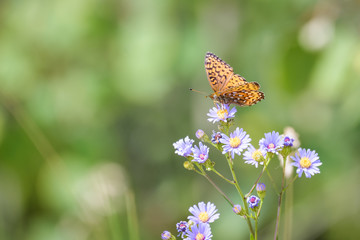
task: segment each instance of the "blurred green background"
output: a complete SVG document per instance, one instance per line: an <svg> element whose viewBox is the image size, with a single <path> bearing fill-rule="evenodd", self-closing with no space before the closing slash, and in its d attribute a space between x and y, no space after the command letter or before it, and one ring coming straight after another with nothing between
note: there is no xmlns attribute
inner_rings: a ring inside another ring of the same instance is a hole
<svg viewBox="0 0 360 240"><path fill-rule="evenodd" d="M302 178L296 181L293 191L291 217L283 217L282 222L292 223L291 239L360 239L359 221L360 137L360 1L343 0L317 1L310 0L202 1L177 1L155 0L151 1L79 0L28 1L0 1L0 239L50 240L65 239L85 240L90 239L159 239L163 229L176 233L175 223L187 217L189 207L201 201L213 201L221 214L220 219L212 225L213 239L248 239L247 224L237 217L222 198L205 179L183 168L183 158L174 154L172 143L186 136L195 139L194 133L200 127L210 134L215 125L208 122L206 114L213 103L202 95L187 90L191 88L211 93L204 69L204 56L207 51L214 52L248 80L259 82L266 99L252 107L238 109L236 125L244 128L256 144L263 134L274 130L282 132L285 126L291 126L299 133L302 147L316 149L322 162L321 173L310 179ZM273 191L269 190L260 221L260 239L271 239L274 231L277 200ZM246 192L255 180L260 170L239 161L235 167L242 187ZM230 176L219 154L214 151L209 154L226 176ZM234 189L211 175L234 201L238 201ZM275 160L272 169L274 174L282 172ZM280 239L286 239L286 233L281 232Z"/></svg>

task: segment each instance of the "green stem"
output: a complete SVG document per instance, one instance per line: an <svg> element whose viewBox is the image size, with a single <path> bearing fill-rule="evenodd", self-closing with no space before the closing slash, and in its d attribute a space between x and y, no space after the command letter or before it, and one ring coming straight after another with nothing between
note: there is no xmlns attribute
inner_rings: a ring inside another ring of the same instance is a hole
<svg viewBox="0 0 360 240"><path fill-rule="evenodd" d="M245 196L244 195L238 183L235 172L233 166L231 156L229 152L227 155L226 153L226 158L231 172L232 174L233 179L235 188L236 188L243 202L245 210L247 215L249 215L249 211ZM251 235L254 236L254 231L251 223L248 217L246 217L246 219Z"/></svg>
<svg viewBox="0 0 360 240"><path fill-rule="evenodd" d="M249 197L255 188L257 184L261 178L263 174L267 168L267 167L269 164L271 159L269 159L267 158L265 162L264 166L258 178L257 179L249 192L245 197L245 198Z"/></svg>
<svg viewBox="0 0 360 240"><path fill-rule="evenodd" d="M274 236L274 240L277 240L278 238L278 233L280 221L281 209L282 197L284 192L285 178L286 159L286 156L284 156L283 167L283 172L282 181L281 190L279 194L278 201L278 205L277 214L275 230Z"/></svg>
<svg viewBox="0 0 360 240"><path fill-rule="evenodd" d="M213 186L224 198L233 208L234 204L226 194L212 181L208 175L205 172L202 174Z"/></svg>
<svg viewBox="0 0 360 240"><path fill-rule="evenodd" d="M285 188L281 191L284 192L285 192L285 191L298 177L297 173L294 178L285 186L287 187L283 187Z"/></svg>
<svg viewBox="0 0 360 240"><path fill-rule="evenodd" d="M255 240L257 240L258 224L258 219L256 216L255 221Z"/></svg>
<svg viewBox="0 0 360 240"><path fill-rule="evenodd" d="M234 182L228 179L221 174L217 171L214 169L210 169L220 177L226 181L231 184L234 184Z"/></svg>
<svg viewBox="0 0 360 240"><path fill-rule="evenodd" d="M271 175L268 169L266 169L266 171L270 180L270 182L271 182L274 189L276 193L277 195L279 191L278 192L276 184Z"/></svg>

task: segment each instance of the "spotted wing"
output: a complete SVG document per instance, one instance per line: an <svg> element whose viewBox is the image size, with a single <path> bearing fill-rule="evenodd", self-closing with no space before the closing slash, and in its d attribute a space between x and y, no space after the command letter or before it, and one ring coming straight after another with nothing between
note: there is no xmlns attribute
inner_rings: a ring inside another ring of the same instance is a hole
<svg viewBox="0 0 360 240"><path fill-rule="evenodd" d="M234 88L248 83L243 77L238 74L235 74L226 82L221 90L223 92ZM256 90L257 90L255 85L254 87L253 85L255 91Z"/></svg>
<svg viewBox="0 0 360 240"><path fill-rule="evenodd" d="M214 92L216 92L221 91L223 87L227 80L232 78L233 74L233 68L221 59L214 54L209 52L206 54L205 61L205 68L207 75L208 80Z"/></svg>
<svg viewBox="0 0 360 240"><path fill-rule="evenodd" d="M229 104L235 104L241 106L250 106L255 104L265 98L263 92L258 91L254 90L249 90L245 87L244 89L240 90L240 86L236 91L230 91L223 93L219 96L223 101L224 103Z"/></svg>

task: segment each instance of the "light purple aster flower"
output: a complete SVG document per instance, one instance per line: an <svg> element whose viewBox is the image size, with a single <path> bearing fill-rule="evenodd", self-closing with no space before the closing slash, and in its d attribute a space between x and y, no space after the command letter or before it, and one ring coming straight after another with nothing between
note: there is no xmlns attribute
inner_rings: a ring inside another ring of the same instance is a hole
<svg viewBox="0 0 360 240"><path fill-rule="evenodd" d="M247 202L249 205L249 207L253 209L254 208L258 206L259 206L260 200L260 198L256 197L258 196L252 195L247 198Z"/></svg>
<svg viewBox="0 0 360 240"><path fill-rule="evenodd" d="M294 155L296 156L291 156L291 159L296 161L292 163L292 165L297 167L296 173L301 177L303 172L307 178L309 178L313 175L321 172L320 171L318 167L318 166L322 165L317 153L314 151L309 150L311 149L305 149L299 148L298 151L299 152Z"/></svg>
<svg viewBox="0 0 360 240"><path fill-rule="evenodd" d="M289 137L290 136L285 136L283 142L284 140L284 146L292 147L293 145L294 139Z"/></svg>
<svg viewBox="0 0 360 240"><path fill-rule="evenodd" d="M179 235L180 237L180 234L182 239L184 235L188 229L188 223L185 221L180 221L180 222L176 224L176 228L179 233L178 237Z"/></svg>
<svg viewBox="0 0 360 240"><path fill-rule="evenodd" d="M227 122L227 119L235 117L236 109L234 106L230 111L230 108L228 104L224 104L218 105L217 103L217 107L213 107L209 112L207 115L208 117L209 115L208 121L215 123L221 121Z"/></svg>
<svg viewBox="0 0 360 240"><path fill-rule="evenodd" d="M173 144L174 148L176 149L175 153L181 156L187 157L188 156L192 153L192 145L194 142L194 140L190 139L188 136L184 138L186 139L181 139Z"/></svg>
<svg viewBox="0 0 360 240"><path fill-rule="evenodd" d="M278 154L278 150L279 151L283 148L284 142L283 143L283 138L278 132L272 131L274 132L265 133L265 138L262 138L259 142L260 147L264 149L268 152L274 153Z"/></svg>
<svg viewBox="0 0 360 240"><path fill-rule="evenodd" d="M206 204L203 202L199 202L198 205L193 205L193 206L189 208L189 212L194 215L187 218L195 223L211 223L218 219L220 214L215 212L217 212L216 206L213 203L209 202Z"/></svg>
<svg viewBox="0 0 360 240"><path fill-rule="evenodd" d="M162 240L169 240L171 237L172 236L170 232L168 231L164 231L161 235Z"/></svg>
<svg viewBox="0 0 360 240"><path fill-rule="evenodd" d="M187 231L187 235L188 237L184 240L211 240L212 236L211 229L209 224L200 223L198 224L193 226L190 228L192 229Z"/></svg>
<svg viewBox="0 0 360 240"><path fill-rule="evenodd" d="M235 131L231 133L230 132L230 137L229 137L224 134L220 140L221 143L225 144L223 147L223 154L230 152L233 159L234 159L234 154L240 155L243 150L247 148L250 144L251 139L250 138L242 128L240 129L237 127Z"/></svg>
<svg viewBox="0 0 360 240"><path fill-rule="evenodd" d="M261 149L256 149L250 144L247 150L243 155L244 157L245 163L253 165L257 168L259 164L263 165L265 157L266 157L266 152L264 149L260 148Z"/></svg>
<svg viewBox="0 0 360 240"><path fill-rule="evenodd" d="M199 143L199 147L196 146L193 148L192 149L194 159L191 161L195 161L199 163L204 163L208 158L209 148L201 142Z"/></svg>

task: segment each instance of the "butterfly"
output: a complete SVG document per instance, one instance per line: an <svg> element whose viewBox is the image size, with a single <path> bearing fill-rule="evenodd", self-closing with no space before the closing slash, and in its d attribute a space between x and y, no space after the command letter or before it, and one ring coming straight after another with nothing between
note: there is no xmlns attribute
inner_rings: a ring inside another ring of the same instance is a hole
<svg viewBox="0 0 360 240"><path fill-rule="evenodd" d="M208 96L216 102L227 104L235 104L241 106L251 106L264 99L264 92L259 91L260 85L256 82L247 82L243 77L238 74L234 74L233 68L228 64L213 53L207 52L205 59L205 68L208 80L214 92L214 93Z"/></svg>

